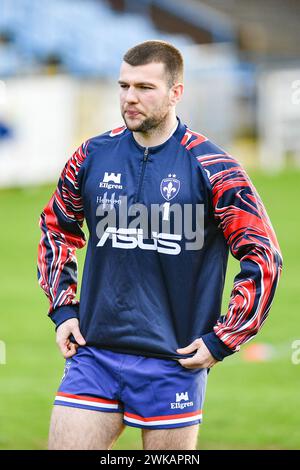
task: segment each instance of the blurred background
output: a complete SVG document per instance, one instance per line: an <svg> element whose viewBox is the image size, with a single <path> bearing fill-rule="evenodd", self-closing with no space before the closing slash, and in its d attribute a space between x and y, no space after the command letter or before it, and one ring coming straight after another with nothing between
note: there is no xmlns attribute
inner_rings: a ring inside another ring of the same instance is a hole
<svg viewBox="0 0 300 470"><path fill-rule="evenodd" d="M129 48L144 40L161 39L171 42L182 51L185 61L185 94L177 113L191 129L204 134L233 154L245 167L264 202L278 237L284 260L284 270L268 320L259 335L236 354L214 368L209 378L203 422L199 437L199 449L300 449L299 419L300 349L299 306L299 217L297 208L300 195L300 0L294 0L190 0L0 0L0 209L1 219L0 252L0 302L1 314L0 343L0 449L45 449L53 399L63 373L64 362L57 349L53 324L47 317L48 303L36 280L36 260L39 237L38 218L55 188L60 171L75 149L86 139L122 124L119 108L117 80L122 57ZM140 430L127 427L114 449L141 449ZM226 312L234 276L239 272L239 264L231 258L229 265L223 303ZM81 276L85 249L78 251L79 271Z"/></svg>

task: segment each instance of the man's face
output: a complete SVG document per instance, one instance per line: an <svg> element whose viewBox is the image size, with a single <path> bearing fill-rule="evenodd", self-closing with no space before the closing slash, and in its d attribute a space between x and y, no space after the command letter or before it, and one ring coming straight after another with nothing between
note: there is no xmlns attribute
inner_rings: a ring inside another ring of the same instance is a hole
<svg viewBox="0 0 300 470"><path fill-rule="evenodd" d="M163 63L151 63L139 66L132 66L123 61L121 66L119 83L120 87L120 99L121 113L126 125L129 130L137 132L145 132L152 130L161 126L170 110L171 106L174 105L172 98L172 89L168 88L167 77Z"/></svg>

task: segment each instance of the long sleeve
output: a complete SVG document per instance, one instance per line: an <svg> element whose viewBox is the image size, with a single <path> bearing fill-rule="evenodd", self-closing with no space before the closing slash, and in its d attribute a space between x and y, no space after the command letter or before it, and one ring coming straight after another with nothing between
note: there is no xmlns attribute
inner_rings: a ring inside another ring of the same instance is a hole
<svg viewBox="0 0 300 470"><path fill-rule="evenodd" d="M70 318L78 317L79 302L75 299L77 288L77 268L76 249L84 247L86 241L82 228L84 220L83 206L78 181L78 173L86 157L87 144L83 144L67 162L60 176L57 187L49 202L45 207L40 216L39 225L42 232L38 248L38 277L39 283L50 301L49 317L53 320L57 327L66 320Z"/></svg>
<svg viewBox="0 0 300 470"><path fill-rule="evenodd" d="M268 216L261 200L256 190L245 171L236 160L227 155L221 154L217 155L208 155L199 159L207 174L211 185L214 216L219 227L222 231L233 256L240 261L240 273L235 277L227 314L220 317L212 332L201 337L216 359L221 360L228 355L239 350L241 345L250 340L260 329L268 315L282 269L282 258L277 239Z"/></svg>

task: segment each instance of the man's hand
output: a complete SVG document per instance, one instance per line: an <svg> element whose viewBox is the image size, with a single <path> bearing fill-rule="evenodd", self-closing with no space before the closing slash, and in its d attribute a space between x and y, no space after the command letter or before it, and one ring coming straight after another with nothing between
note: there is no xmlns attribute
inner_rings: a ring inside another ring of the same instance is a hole
<svg viewBox="0 0 300 470"><path fill-rule="evenodd" d="M60 325L57 329L56 334L56 342L62 354L66 359L71 357L76 354L77 350L79 346L83 346L87 343L81 334L79 327L79 322L77 318L72 318L67 320ZM72 333L74 338L78 344L72 343L69 338Z"/></svg>
<svg viewBox="0 0 300 470"><path fill-rule="evenodd" d="M212 355L201 338L198 338L191 343L191 344L184 348L177 349L177 352L181 354L186 354L191 353L196 350L197 350L196 354L193 357L185 359L181 359L178 361L182 366L190 369L199 368L210 368L218 362Z"/></svg>

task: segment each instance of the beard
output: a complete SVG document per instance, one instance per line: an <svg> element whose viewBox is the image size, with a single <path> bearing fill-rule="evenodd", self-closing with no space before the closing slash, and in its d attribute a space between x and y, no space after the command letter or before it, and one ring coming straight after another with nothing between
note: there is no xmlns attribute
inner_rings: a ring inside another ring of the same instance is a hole
<svg viewBox="0 0 300 470"><path fill-rule="evenodd" d="M158 131L164 127L165 120L169 110L161 110L155 114L145 118L141 121L135 124L131 123L129 119L127 121L125 111L122 114L123 119L127 127L130 131L145 133L152 131Z"/></svg>

